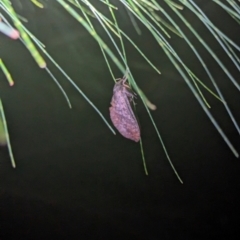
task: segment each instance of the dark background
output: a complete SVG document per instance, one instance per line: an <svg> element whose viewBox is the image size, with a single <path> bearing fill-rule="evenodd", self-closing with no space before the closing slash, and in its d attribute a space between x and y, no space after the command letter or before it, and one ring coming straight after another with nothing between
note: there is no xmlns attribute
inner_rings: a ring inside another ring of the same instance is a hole
<svg viewBox="0 0 240 240"><path fill-rule="evenodd" d="M0 92L4 107L17 168L12 169L6 147L0 149L0 239L48 239L52 237L60 239L218 239L226 238L237 239L239 214L239 159L235 158L209 120L183 80L153 38L141 24L142 36L137 35L124 9L120 8L118 16L120 25L151 60L162 71L161 76L155 72L126 41L129 64L135 79L143 91L158 108L152 113L174 165L184 181L183 186L179 183L169 164L145 109L139 98L137 102L137 111L141 126L143 143L149 175L145 177L139 145L122 137L119 133L113 135L90 105L86 102L48 60L48 66L67 91L74 109L69 109L61 93L46 71L39 69L30 55L20 41L13 41L1 34L0 39L0 55L14 78L16 84L11 89L1 72ZM34 7L31 2L14 1L17 12L29 20L26 26L35 36L47 46L47 50L99 109L110 123L109 108L114 83L110 75L97 43L91 38L86 30L63 10L55 1L43 1L46 7L44 10ZM238 91L208 53L183 25L179 23L184 29L212 72L238 122L240 122L239 104L240 96ZM240 43L239 36L240 26L226 13L210 1L196 1L216 25L237 43ZM211 111L237 150L240 151L239 136L221 103L204 90L204 94L211 105ZM172 37L169 41L184 61L204 83L213 89L209 79L194 55L183 39L177 37L171 33ZM184 14L194 27L209 44L239 82L239 73L219 45L195 16L185 9ZM93 21L102 37L112 46L97 21ZM122 73L112 64L115 77L121 77Z"/></svg>

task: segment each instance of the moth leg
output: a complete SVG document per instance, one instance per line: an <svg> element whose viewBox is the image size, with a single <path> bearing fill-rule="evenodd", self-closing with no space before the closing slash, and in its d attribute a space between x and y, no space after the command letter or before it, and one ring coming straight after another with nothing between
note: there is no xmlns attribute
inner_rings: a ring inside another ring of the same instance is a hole
<svg viewBox="0 0 240 240"><path fill-rule="evenodd" d="M132 95L130 99L130 100L136 107L136 102L135 104L134 98L138 98L136 97L138 96Z"/></svg>
<svg viewBox="0 0 240 240"><path fill-rule="evenodd" d="M124 82L123 85L125 87L129 89L131 89L130 85Z"/></svg>

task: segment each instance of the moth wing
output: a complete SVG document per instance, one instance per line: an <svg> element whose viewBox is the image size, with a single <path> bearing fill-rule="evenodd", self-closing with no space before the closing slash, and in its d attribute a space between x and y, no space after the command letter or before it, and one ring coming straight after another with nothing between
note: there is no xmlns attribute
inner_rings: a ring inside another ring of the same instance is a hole
<svg viewBox="0 0 240 240"><path fill-rule="evenodd" d="M116 108L112 107L110 109L110 116L112 121L114 125L121 134L122 135L127 138L135 141L138 142L140 138L140 130L135 117L134 120L130 114L129 116L128 108L129 107L125 106L125 109L120 112Z"/></svg>

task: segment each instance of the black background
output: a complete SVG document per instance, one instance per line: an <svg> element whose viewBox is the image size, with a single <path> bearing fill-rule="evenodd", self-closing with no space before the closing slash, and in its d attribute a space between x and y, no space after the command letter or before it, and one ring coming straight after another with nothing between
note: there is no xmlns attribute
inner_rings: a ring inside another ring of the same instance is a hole
<svg viewBox="0 0 240 240"><path fill-rule="evenodd" d="M4 107L17 168L12 169L6 147L0 149L0 239L48 239L52 237L61 239L218 239L226 238L237 239L239 211L239 159L235 158L207 117L181 77L145 28L139 23L143 35L138 36L120 3L115 3L120 7L118 15L120 25L123 29L161 71L160 76L145 62L131 45L126 42L129 65L133 75L138 84L151 101L159 107L152 114L161 134L170 156L185 184L181 185L172 171L146 111L140 99L137 100L137 111L141 126L143 143L149 176L145 176L141 158L140 145L124 138L118 133L114 136L98 115L47 59L48 66L58 79L68 94L74 109L69 109L61 93L46 71L39 69L30 55L20 41L13 41L1 34L0 39L0 55L10 71L15 81L14 87L9 87L1 72L0 93ZM45 9L36 8L30 1L21 3L14 1L17 12L29 20L25 25L35 36L47 46L47 51L70 76L110 122L109 107L114 83L98 46L85 29L71 17L54 1L42 1L45 5ZM238 122L240 121L239 105L240 99L239 93L214 60L187 29L178 22L201 55L214 76ZM237 43L239 43L239 25L226 13L211 1L196 1L216 25ZM239 73L216 41L194 15L187 10L182 12L239 82ZM171 33L172 38L168 40L184 61L204 83L213 88L205 72L184 40ZM221 103L204 90L204 94L212 107L211 111L234 146L240 151L239 136ZM112 46L106 35L97 21L93 20L99 33L108 44ZM122 73L112 64L115 77L121 77ZM106 9L101 3L96 6L105 13Z"/></svg>

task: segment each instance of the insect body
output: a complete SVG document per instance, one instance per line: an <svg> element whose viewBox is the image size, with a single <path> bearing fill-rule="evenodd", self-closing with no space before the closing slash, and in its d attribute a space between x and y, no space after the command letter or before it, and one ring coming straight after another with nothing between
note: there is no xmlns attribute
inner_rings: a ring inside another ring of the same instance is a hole
<svg viewBox="0 0 240 240"><path fill-rule="evenodd" d="M125 75L124 77L116 82L114 87L113 90L113 94L111 102L111 107L109 108L110 112L110 116L112 121L114 125L123 136L136 142L140 141L140 129L136 118L132 108L131 103L133 102L134 94L131 89L129 85L126 84L127 77Z"/></svg>

